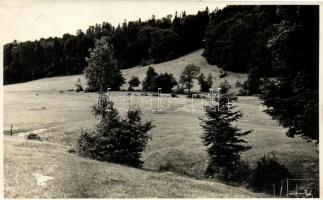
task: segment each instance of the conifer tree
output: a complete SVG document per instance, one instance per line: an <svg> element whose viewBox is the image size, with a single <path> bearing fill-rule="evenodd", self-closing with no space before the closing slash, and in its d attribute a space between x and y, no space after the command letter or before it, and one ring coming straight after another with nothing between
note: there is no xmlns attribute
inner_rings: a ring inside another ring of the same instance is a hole
<svg viewBox="0 0 323 200"><path fill-rule="evenodd" d="M153 91L152 88L152 82L154 78L158 75L155 71L154 68L153 68L150 66L147 71L146 73L146 77L143 81L142 83L143 87L143 90L146 91Z"/></svg>
<svg viewBox="0 0 323 200"><path fill-rule="evenodd" d="M203 130L202 139L203 144L207 147L207 151L209 159L208 162L208 166L206 171L206 175L212 178L217 178L222 180L228 182L236 178L237 177L233 177L239 167L240 161L240 154L245 151L249 150L251 147L244 145L247 143L242 137L247 135L252 131L242 131L238 128L231 124L236 121L243 116L240 111L232 111L233 107L228 107L224 104L219 107L217 105L209 106L205 106L206 115L207 119L201 119L201 126Z"/></svg>
<svg viewBox="0 0 323 200"><path fill-rule="evenodd" d="M94 105L92 111L92 112L99 122L93 131L82 131L77 143L77 150L80 155L86 157L97 160L123 164L134 167L141 167L142 163L140 159L149 139L151 138L149 131L154 127L150 121L142 122L141 117L141 112L137 107L137 109L130 107L125 118L121 119L117 110L114 106L112 101L108 99L103 106Z"/></svg>

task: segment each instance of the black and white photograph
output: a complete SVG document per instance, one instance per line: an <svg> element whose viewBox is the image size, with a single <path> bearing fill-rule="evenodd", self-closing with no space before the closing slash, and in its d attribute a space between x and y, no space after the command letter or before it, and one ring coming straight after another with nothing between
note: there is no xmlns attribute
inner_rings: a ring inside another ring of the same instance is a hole
<svg viewBox="0 0 323 200"><path fill-rule="evenodd" d="M320 32L320 2L240 2L201 0L60 0L0 0L0 34L3 58L1 68L2 136L2 194L5 199L127 198L320 198L320 152L319 133L322 105L319 100Z"/></svg>

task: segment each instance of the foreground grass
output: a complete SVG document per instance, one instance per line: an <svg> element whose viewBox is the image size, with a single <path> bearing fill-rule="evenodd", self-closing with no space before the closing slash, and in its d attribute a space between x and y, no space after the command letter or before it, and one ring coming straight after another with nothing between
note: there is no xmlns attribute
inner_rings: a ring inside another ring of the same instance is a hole
<svg viewBox="0 0 323 200"><path fill-rule="evenodd" d="M5 136L4 147L5 148L4 167L5 178L4 185L6 198L84 198L88 197L95 198L115 198L126 197L130 198L166 197L239 197L264 197L264 194L256 194L242 188L231 187L221 183L197 180L178 176L171 173L160 173L150 172L118 165L85 159L69 153L68 154L66 146L46 142L30 141L13 136ZM32 173L36 173L52 177L55 179L47 181L47 185L42 186L37 185L36 180Z"/></svg>

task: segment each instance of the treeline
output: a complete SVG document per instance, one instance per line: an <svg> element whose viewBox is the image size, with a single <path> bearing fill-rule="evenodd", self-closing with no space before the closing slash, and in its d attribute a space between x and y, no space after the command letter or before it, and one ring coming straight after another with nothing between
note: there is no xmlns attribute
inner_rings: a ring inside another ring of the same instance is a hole
<svg viewBox="0 0 323 200"><path fill-rule="evenodd" d="M277 6L228 6L223 9L218 11L215 16L210 22L205 33L205 46L204 55L209 63L219 65L217 66L227 71L246 72L254 67L258 67L263 71L270 72L271 70L269 51L266 46L267 41L272 35L273 29L273 25L282 19L276 14L277 10Z"/></svg>
<svg viewBox="0 0 323 200"><path fill-rule="evenodd" d="M292 71L297 71L302 68L318 68L318 49L319 23L318 19L319 15L319 10L318 6L300 6L292 5L290 6L228 6L216 12L205 31L205 48L203 54L209 63L214 64L227 71L242 72L252 72L262 74L262 76L273 77L280 75L280 72L277 72L274 60L278 57L277 52L278 47L274 49L272 43L285 33L291 33L284 36L290 48L293 52L281 52L286 54L293 62L289 64Z"/></svg>
<svg viewBox="0 0 323 200"><path fill-rule="evenodd" d="M300 135L306 138L318 140L319 135L318 126L318 80L319 58L319 6L294 6L229 6L217 12L210 22L206 30L204 55L209 63L215 64L226 70L238 72L249 72L248 80L241 85L242 93L246 95L259 94L265 106L267 107L266 112L276 120L283 126L288 129L287 135L291 136Z"/></svg>
<svg viewBox="0 0 323 200"><path fill-rule="evenodd" d="M86 65L85 57L88 56L88 49L93 46L93 39L79 30L76 36L68 34L66 34L61 38L56 37L54 38L41 39L36 41L19 42L15 41L4 46L4 84L18 83L32 80L40 78L61 75L68 75L81 73Z"/></svg>
<svg viewBox="0 0 323 200"><path fill-rule="evenodd" d="M176 12L174 16L169 15L161 19L155 19L155 16L146 21L136 20L138 21L125 22L115 27L108 23L97 24L88 28L85 32L78 30L76 35L64 34L62 38L59 37L42 39L33 41L20 42L14 41L4 45L4 84L9 84L28 81L40 78L61 75L81 74L87 64L85 58L89 56L89 48L93 48L96 40L106 36L112 46L113 55L117 61L118 68L124 69L132 67L136 65L144 65L161 62L172 59L197 49L202 48L204 33L210 18L215 12L210 13L207 7L205 11L200 11L194 15L188 15L183 11L179 16Z"/></svg>

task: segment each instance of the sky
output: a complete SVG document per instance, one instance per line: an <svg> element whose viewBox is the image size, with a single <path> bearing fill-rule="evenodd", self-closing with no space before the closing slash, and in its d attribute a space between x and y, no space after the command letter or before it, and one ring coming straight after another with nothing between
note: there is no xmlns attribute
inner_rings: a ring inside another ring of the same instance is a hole
<svg viewBox="0 0 323 200"><path fill-rule="evenodd" d="M24 41L56 36L60 37L65 33L75 34L78 29L86 30L91 25L105 21L110 23L115 26L122 22L126 19L128 21L140 19L144 20L149 19L153 15L160 18L170 14L174 15L177 10L180 13L185 10L187 14L194 14L199 10L203 10L208 6L210 11L219 8L223 8L226 4L208 0L179 0L175 1L167 0L138 0L134 1L126 0L66 0L58 0L54 1L46 0L18 0L14 1L6 0L0 0L0 36L3 43L13 42L13 40Z"/></svg>

